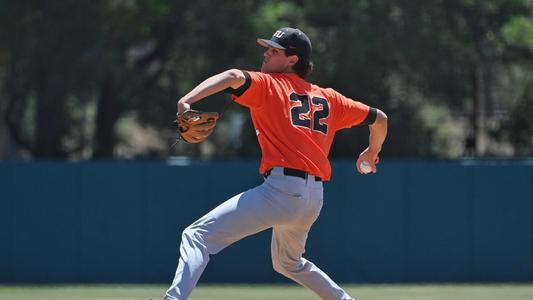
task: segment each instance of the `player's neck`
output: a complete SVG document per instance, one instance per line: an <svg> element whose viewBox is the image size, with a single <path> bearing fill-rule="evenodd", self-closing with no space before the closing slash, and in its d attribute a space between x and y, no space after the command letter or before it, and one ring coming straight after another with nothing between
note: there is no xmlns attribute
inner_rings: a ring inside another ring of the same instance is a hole
<svg viewBox="0 0 533 300"><path fill-rule="evenodd" d="M284 71L284 73L296 73L293 69L292 67L287 67Z"/></svg>

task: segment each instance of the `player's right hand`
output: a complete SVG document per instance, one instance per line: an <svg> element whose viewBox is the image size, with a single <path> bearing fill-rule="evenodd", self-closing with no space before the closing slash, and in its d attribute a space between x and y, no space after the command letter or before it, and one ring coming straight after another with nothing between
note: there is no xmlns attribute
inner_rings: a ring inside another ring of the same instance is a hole
<svg viewBox="0 0 533 300"><path fill-rule="evenodd" d="M360 174L367 174L360 169L360 165L363 161L367 161L369 164L371 169L371 173L375 173L377 172L377 168L376 166L379 162L379 151L375 151L370 149L371 148L366 148L359 156L356 163L356 167L357 169Z"/></svg>

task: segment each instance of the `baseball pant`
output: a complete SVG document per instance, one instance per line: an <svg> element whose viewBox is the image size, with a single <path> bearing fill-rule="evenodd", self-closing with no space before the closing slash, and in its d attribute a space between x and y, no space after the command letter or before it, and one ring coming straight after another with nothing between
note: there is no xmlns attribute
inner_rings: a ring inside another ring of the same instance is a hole
<svg viewBox="0 0 533 300"><path fill-rule="evenodd" d="M278 272L313 291L323 300L353 299L321 270L311 262L302 257L310 228L318 217L322 206L323 196L322 182L316 181L312 175L305 179L293 176L284 176L282 168L274 168L270 174L261 185L237 195L226 201L202 217L184 230L180 247L180 257L174 280L166 293L165 300L184 300L188 298L209 261L209 256L215 254L236 241L269 228L273 228L271 251L273 268Z"/></svg>

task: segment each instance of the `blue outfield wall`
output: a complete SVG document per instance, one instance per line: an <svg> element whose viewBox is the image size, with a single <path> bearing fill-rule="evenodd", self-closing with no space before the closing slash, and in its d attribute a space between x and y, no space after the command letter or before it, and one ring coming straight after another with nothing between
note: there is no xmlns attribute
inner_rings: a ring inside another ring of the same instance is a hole
<svg viewBox="0 0 533 300"><path fill-rule="evenodd" d="M382 163L378 174L364 176L355 173L353 161L334 161L333 166L333 180L325 185L325 201L321 215L311 231L305 255L339 282L434 282L533 281L533 161L461 161L451 162L395 161ZM187 165L163 162L119 162L0 162L0 283L87 283L114 282L148 283L155 282L170 283L177 265L179 238L184 228L223 201L238 193L261 183L262 179L257 173L258 161L229 161L197 162ZM287 282L272 270L270 256L270 230L237 242L213 257L200 282Z"/></svg>

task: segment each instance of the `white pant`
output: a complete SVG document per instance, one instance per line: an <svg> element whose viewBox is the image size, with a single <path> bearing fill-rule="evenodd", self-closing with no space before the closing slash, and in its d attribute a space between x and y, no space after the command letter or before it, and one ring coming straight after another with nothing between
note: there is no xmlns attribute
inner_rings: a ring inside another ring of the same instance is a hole
<svg viewBox="0 0 533 300"><path fill-rule="evenodd" d="M310 227L318 217L322 206L323 196L322 182L316 181L312 175L306 179L283 175L283 168L274 168L263 184L233 197L206 214L183 231L180 249L181 254L173 283L166 293L166 300L186 300L197 283L209 260L209 255L215 254L236 241L269 228L273 228L271 249L273 268L278 272L312 290L324 300L353 299L323 272L311 262L302 257Z"/></svg>

